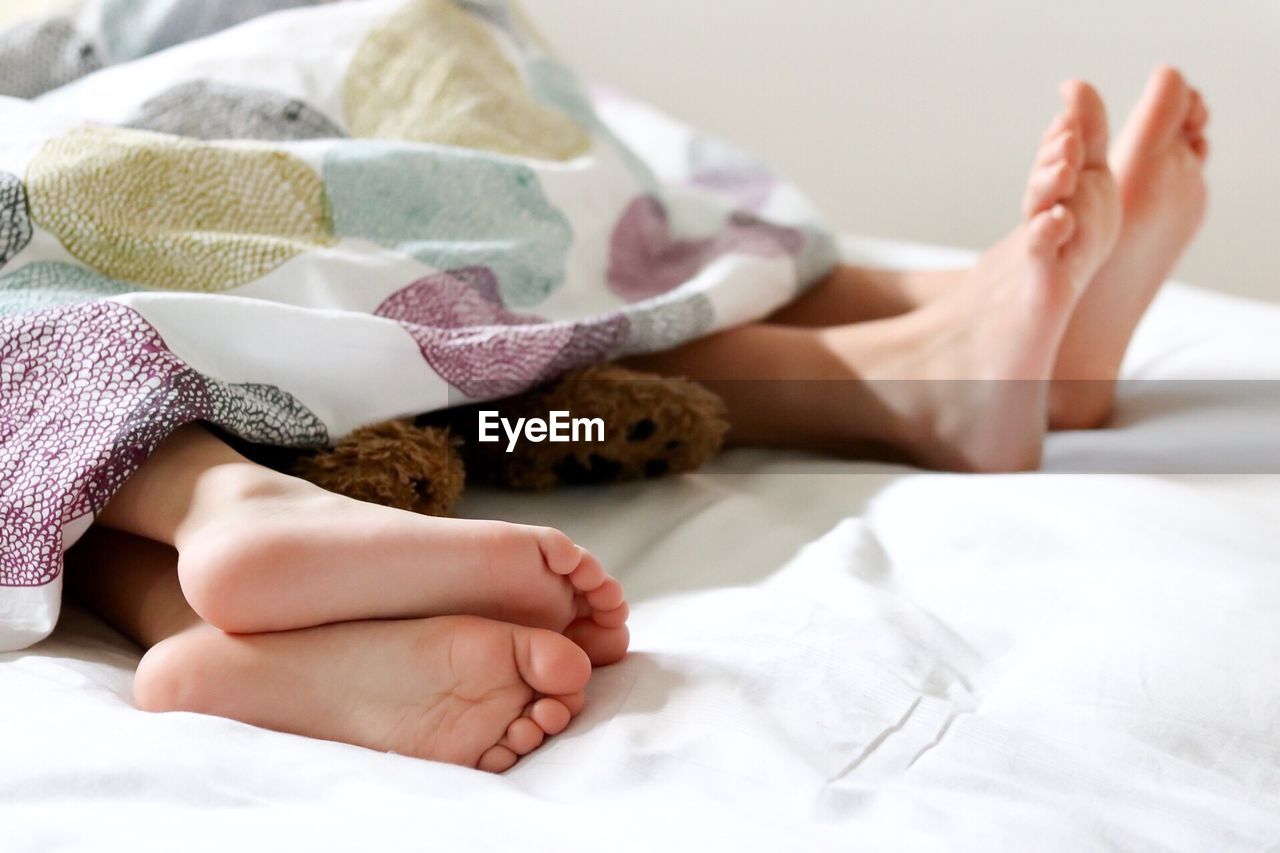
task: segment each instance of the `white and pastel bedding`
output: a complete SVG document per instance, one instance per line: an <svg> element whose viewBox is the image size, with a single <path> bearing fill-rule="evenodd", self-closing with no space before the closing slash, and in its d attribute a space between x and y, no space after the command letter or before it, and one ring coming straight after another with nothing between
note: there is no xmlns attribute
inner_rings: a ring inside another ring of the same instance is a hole
<svg viewBox="0 0 1280 853"><path fill-rule="evenodd" d="M592 549L626 582L634 605L634 654L594 679L587 711L570 729L502 778L255 729L223 719L138 713L128 697L138 649L74 607L47 641L0 655L0 849L608 850L613 849L851 850L1259 850L1280 844L1280 494L1274 431L1280 409L1262 381L1280 379L1280 309L1175 287L1163 297L1130 362L1122 411L1115 431L1053 437L1043 475L959 477L795 455L732 452L695 477L638 486L537 496L472 494L465 514L559 525ZM101 0L106 14L36 34L71 66L52 65L23 98L80 76L99 60L76 40L93 28L111 66L35 103L5 101L4 159L11 173L26 175L46 143L91 117L93 143L121 122L152 131L266 137L282 122L323 139L381 119L348 112L342 79L368 33L403 4L389 0L316 9L306 0ZM488 292L437 251L376 230L353 238L320 216L318 237L283 264L235 286L258 303L206 295L226 282L194 282L167 294L129 252L87 263L59 241L58 205L31 228L12 182L0 182L6 273L28 276L0 293L0 313L18 317L34 295L63 301L90 292L162 326L210 378L230 384L265 381L230 348L203 345L204 310L273 315L313 324L358 307L341 325L377 324L377 303L354 305L352 281L373 267L390 289L455 269L432 283ZM664 319L662 294L583 291L581 270L610 264L602 255L577 256L547 318L573 323L616 307L628 318L626 345L659 346L767 311L813 271L734 229L782 236L753 219L711 217L671 205L674 233L738 235L724 242L674 241L650 215L626 260L671 261L668 293L715 307ZM591 167L614 176L607 199L558 194L586 224L597 202L610 228L644 188L610 132L636 143L656 172L696 193L730 192L741 206L782 223L803 206L761 169L607 94L595 102L605 126L590 127ZM377 400L327 400L323 385L290 389L318 410L327 432L451 399L443 381ZM220 28L219 10L306 6L238 31L239 63L229 63L226 34L172 51L174 23ZM36 609L10 592L0 612L12 648L42 635L57 610L56 594ZM503 2L461 2L510 57L542 58L534 43L504 41ZM946 262L948 253L853 240L851 256L896 264ZM388 315L370 334L398 346L426 377L411 318ZM168 139L130 137L126 149L185 160L192 149ZM358 22L320 42L287 37L324 16ZM333 142L281 142L319 176ZM582 136L554 121L547 136L553 154L575 155ZM12 570L48 578L60 541ZM575 170L543 165L537 177L559 193ZM410 3L478 34L442 2ZM68 540L83 526L83 514L40 520L44 531L69 521ZM113 25L145 7L150 27ZM255 363L278 371L278 352ZM83 272L105 264L120 276Z"/></svg>
<svg viewBox="0 0 1280 853"><path fill-rule="evenodd" d="M171 430L199 419L253 442L299 447L331 444L361 425L518 393L577 367L670 347L771 313L836 264L836 243L794 191L752 160L618 95L589 93L550 53L509 0L86 0L68 11L0 31L0 647L19 649L48 635L60 613L62 553Z"/></svg>
<svg viewBox="0 0 1280 853"><path fill-rule="evenodd" d="M0 658L0 846L6 850L91 849L524 850L1261 850L1280 844L1280 478L1258 461L1275 455L1276 403L1227 385L1160 380L1280 379L1280 308L1174 285L1145 324L1126 371L1143 382L1126 387L1117 430L1052 438L1046 473L1021 476L947 476L888 466L764 452L730 452L700 475L663 483L535 496L473 494L464 512L559 525L599 554L627 585L634 605L634 652L625 663L597 673L584 715L565 734L500 778L192 715L150 716L132 709L128 690L138 651L92 618L72 609L49 641ZM892 263L929 263L945 254L855 240L850 253Z"/></svg>

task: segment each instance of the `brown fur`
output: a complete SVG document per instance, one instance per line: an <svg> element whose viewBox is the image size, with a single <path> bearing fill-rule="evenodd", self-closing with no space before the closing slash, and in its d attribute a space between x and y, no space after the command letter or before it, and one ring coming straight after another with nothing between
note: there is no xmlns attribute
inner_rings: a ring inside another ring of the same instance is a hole
<svg viewBox="0 0 1280 853"><path fill-rule="evenodd" d="M416 426L412 421L395 420L359 429L331 449L303 456L292 465L290 472L330 491L360 500L434 516L448 516L464 490L465 472L455 442L445 428Z"/></svg>
<svg viewBox="0 0 1280 853"><path fill-rule="evenodd" d="M292 472L329 490L358 499L432 515L449 515L460 496L466 480L522 490L544 490L560 487L656 478L695 470L718 452L728 429L723 403L713 393L691 381L640 374L610 364L575 372L555 382L507 400L422 416L415 421L392 421L360 429L331 449L304 456L292 466ZM521 442L514 453L506 453L506 443L479 444L477 414L481 409L496 410L505 418L545 418L553 411L567 411L575 418L602 418L607 426L603 444L558 444Z"/></svg>
<svg viewBox="0 0 1280 853"><path fill-rule="evenodd" d="M461 448L471 480L521 490L546 490L567 485L590 485L655 478L694 471L719 451L728 428L721 399L694 382L648 376L610 365L582 370L547 386L509 400L448 413L454 433L472 437L477 436L476 412L481 408L499 411L505 418L546 418L551 411L568 411L575 418L600 418L606 423L605 440L602 444L559 444L522 442L514 453L506 453L506 443L482 444L469 438Z"/></svg>

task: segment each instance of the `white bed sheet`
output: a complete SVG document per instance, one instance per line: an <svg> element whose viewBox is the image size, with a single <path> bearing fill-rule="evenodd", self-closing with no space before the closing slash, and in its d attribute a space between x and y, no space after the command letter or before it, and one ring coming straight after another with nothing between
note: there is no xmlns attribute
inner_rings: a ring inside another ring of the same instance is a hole
<svg viewBox="0 0 1280 853"><path fill-rule="evenodd" d="M466 513L559 525L597 552L627 585L634 608L634 652L625 663L597 673L585 712L566 733L501 778L191 715L150 716L132 709L128 693L137 651L97 621L72 609L53 638L25 652L0 656L0 849L195 849L528 850L688 849L779 850L1254 850L1280 845L1280 477L1275 476L1277 405L1211 384L1152 383L1127 387L1118 430L1053 438L1046 474L966 478L788 454L732 452L698 475L670 482L532 497L486 493L468 498ZM1143 329L1126 372L1140 379L1280 379L1280 308L1174 286ZM850 253L890 263L948 261L947 252L854 240Z"/></svg>

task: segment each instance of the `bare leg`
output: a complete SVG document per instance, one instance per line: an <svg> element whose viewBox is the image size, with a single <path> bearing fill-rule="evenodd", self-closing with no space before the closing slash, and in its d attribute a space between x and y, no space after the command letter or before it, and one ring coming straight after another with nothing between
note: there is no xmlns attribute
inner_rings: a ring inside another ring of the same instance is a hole
<svg viewBox="0 0 1280 853"><path fill-rule="evenodd" d="M231 636L203 622L184 600L178 577L176 551L159 543L109 531L93 531L72 551L67 575L71 589L110 622L148 649L133 685L138 706L147 711L187 711L222 716L271 729L499 772L540 746L546 736L559 733L582 708L591 666L584 652L560 634L471 617L346 623L281 633Z"/></svg>
<svg viewBox="0 0 1280 853"><path fill-rule="evenodd" d="M817 328L889 319L911 312L949 291L969 273L968 269L942 270L888 270L842 265L796 300L769 317L769 323L800 327Z"/></svg>
<svg viewBox="0 0 1280 853"><path fill-rule="evenodd" d="M676 350L632 359L638 368L666 375L688 376L707 386L724 400L730 414L731 431L727 440L736 445L782 448L795 447L826 452L860 454L884 448L901 448L903 432L912 426L883 400L871 383L853 376L845 361L824 337L823 331L762 324L753 324L696 341ZM854 327L874 342L882 332L870 323Z"/></svg>
<svg viewBox="0 0 1280 853"><path fill-rule="evenodd" d="M1022 225L935 298L910 313L845 325L809 329L776 325L750 326L664 354L635 360L637 367L704 380L727 399L736 441L862 453L867 443L890 443L925 465L956 470L1003 471L1038 467L1046 427L1049 385L1058 347L1079 298L1111 250L1119 227L1119 196L1106 164L1107 118L1097 93L1081 83L1064 86L1063 142L1052 136L1029 185L1027 218ZM810 301L782 318L800 319L815 306ZM846 271L845 276L866 276L864 271Z"/></svg>
<svg viewBox="0 0 1280 853"><path fill-rule="evenodd" d="M188 426L171 436L110 502L98 519L101 525L177 547L181 585L188 601L204 620L224 630L240 633L281 631L346 621L467 614L566 632L599 664L612 663L625 654L627 612L620 584L606 574L595 559L558 531L492 522L430 518L347 499L254 464L201 428Z"/></svg>
<svg viewBox="0 0 1280 853"><path fill-rule="evenodd" d="M148 649L173 636L204 624L182 595L177 572L177 553L173 548L154 541L100 528L94 528L67 553L66 577L67 591L144 649Z"/></svg>

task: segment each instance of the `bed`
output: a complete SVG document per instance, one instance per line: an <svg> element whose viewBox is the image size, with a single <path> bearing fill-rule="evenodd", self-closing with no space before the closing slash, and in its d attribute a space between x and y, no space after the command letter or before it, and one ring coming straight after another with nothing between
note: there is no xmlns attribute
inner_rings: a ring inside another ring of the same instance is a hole
<svg viewBox="0 0 1280 853"><path fill-rule="evenodd" d="M129 682L140 652L92 616L71 608L50 640L0 659L0 847L11 851L121 847L138 850L255 848L405 850L731 849L736 850L1256 850L1280 845L1280 496L1277 461L1280 363L1280 308L1174 284L1164 293L1134 346L1115 430L1052 437L1044 473L1015 476L953 476L794 454L734 450L700 474L669 482L530 497L480 492L467 499L463 514L556 524L598 553L629 587L635 650L625 662L595 675L587 709L568 731L501 778L267 731L212 717L143 714L131 706ZM952 262L953 252L859 239L845 243L850 258L889 264Z"/></svg>

